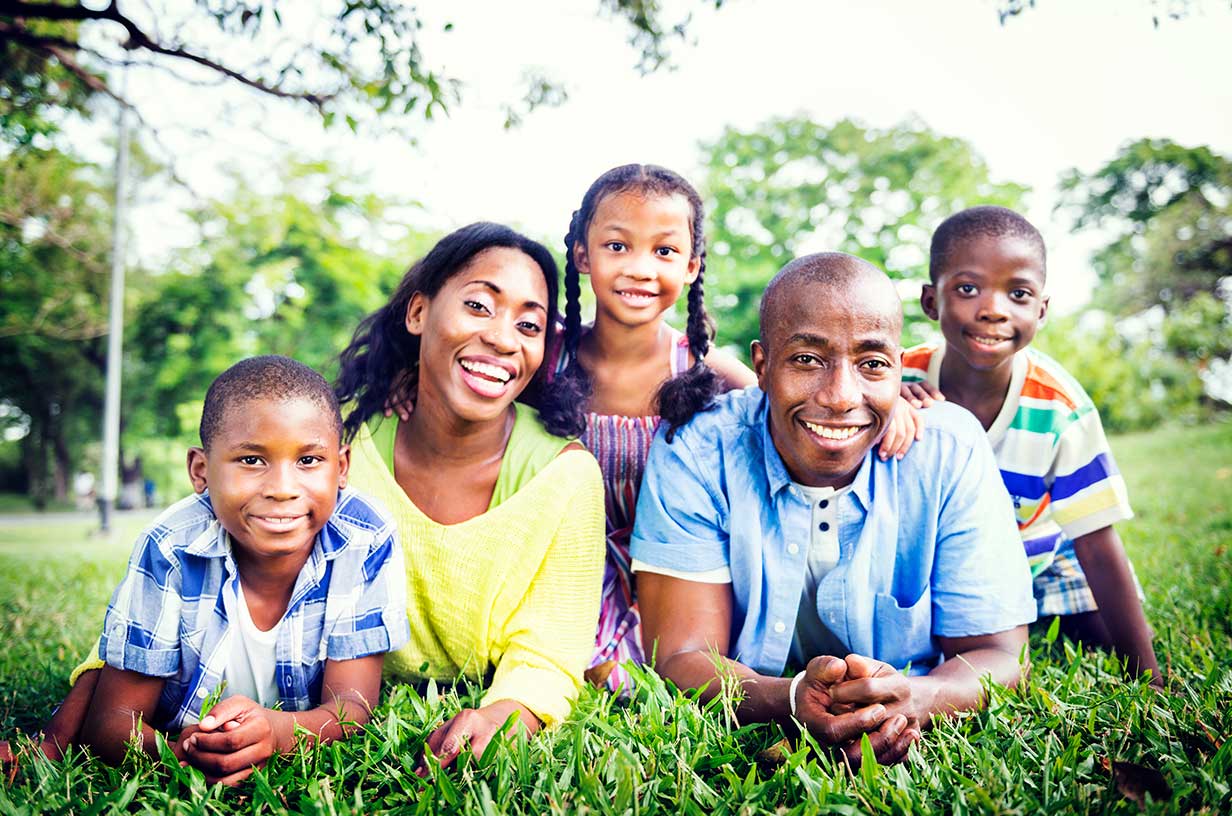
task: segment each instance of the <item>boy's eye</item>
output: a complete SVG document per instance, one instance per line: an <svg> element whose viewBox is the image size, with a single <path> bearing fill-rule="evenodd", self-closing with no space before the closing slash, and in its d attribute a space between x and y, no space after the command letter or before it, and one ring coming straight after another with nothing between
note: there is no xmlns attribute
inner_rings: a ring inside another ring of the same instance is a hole
<svg viewBox="0 0 1232 816"><path fill-rule="evenodd" d="M239 463L249 466L259 465L261 461L260 457L251 455L243 456L239 458Z"/></svg>
<svg viewBox="0 0 1232 816"><path fill-rule="evenodd" d="M956 286L956 291L963 295L972 295L976 293L976 288L973 284L965 283L961 283Z"/></svg>
<svg viewBox="0 0 1232 816"><path fill-rule="evenodd" d="M312 455L306 455L299 458L299 464L303 466L311 466L323 461L324 461L323 457Z"/></svg>
<svg viewBox="0 0 1232 816"><path fill-rule="evenodd" d="M1011 291L1011 297L1020 300L1024 300L1030 298L1032 294L1029 290L1019 288Z"/></svg>

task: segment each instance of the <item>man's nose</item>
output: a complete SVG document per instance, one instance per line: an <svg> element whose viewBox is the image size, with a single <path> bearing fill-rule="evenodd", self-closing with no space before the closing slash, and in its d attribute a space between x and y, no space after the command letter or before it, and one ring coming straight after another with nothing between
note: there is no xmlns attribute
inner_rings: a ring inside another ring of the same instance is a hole
<svg viewBox="0 0 1232 816"><path fill-rule="evenodd" d="M823 376L821 384L814 396L814 400L819 406L837 414L852 411L860 405L861 399L858 376L851 365L841 362L828 369Z"/></svg>

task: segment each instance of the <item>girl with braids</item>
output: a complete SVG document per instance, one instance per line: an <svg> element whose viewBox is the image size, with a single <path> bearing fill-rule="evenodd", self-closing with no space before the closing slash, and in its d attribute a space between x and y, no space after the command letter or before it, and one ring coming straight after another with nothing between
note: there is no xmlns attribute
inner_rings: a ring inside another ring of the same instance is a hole
<svg viewBox="0 0 1232 816"><path fill-rule="evenodd" d="M566 306L563 345L554 356L553 405L542 404L540 410L576 434L599 461L606 489L607 557L595 650L586 678L615 690L630 688L629 676L620 663L643 661L638 614L628 553L635 505L648 450L660 422L666 422L669 439L673 428L707 407L718 392L755 384L753 372L729 354L712 348L712 332L703 304L705 257L702 201L692 186L678 174L658 166L631 164L606 171L588 189L566 235ZM597 302L594 323L584 327L580 314L580 276L588 277ZM686 331L683 335L663 320L688 286Z"/></svg>
<svg viewBox="0 0 1232 816"><path fill-rule="evenodd" d="M480 708L463 710L433 731L426 745L445 766L465 749L478 755L511 718L531 732L565 718L591 653L603 562L602 481L593 457L568 435L550 385L538 389L545 415L514 401L538 375L546 345L556 333L557 268L545 247L505 227L480 222L446 236L406 274L389 303L365 319L343 354L336 393L350 409L343 426L351 448L350 484L381 501L394 515L406 556L410 643L388 655L385 670L394 677L491 680ZM415 404L403 419L381 416L389 399Z"/></svg>

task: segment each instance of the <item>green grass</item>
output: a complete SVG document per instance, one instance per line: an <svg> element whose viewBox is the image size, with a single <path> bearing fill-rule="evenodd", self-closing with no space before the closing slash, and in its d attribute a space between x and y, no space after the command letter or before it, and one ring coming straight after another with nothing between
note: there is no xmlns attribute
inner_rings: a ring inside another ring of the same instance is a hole
<svg viewBox="0 0 1232 816"><path fill-rule="evenodd" d="M774 727L737 727L724 716L721 700L701 708L651 675L644 677L635 699L625 706L598 692L585 692L570 723L538 737L494 746L483 758L422 780L413 774L427 732L469 698L392 686L364 734L341 743L276 759L236 791L208 788L195 772L138 758L115 770L76 753L63 763L30 763L9 787L0 782L0 812L351 813L403 810L412 813L928 813L1138 813L1143 775L1134 766L1157 770L1170 791L1162 800L1148 799L1148 813L1232 813L1232 612L1232 422L1119 437L1112 442L1139 516L1119 527L1148 595L1147 608L1169 678L1169 692L1162 696L1124 679L1116 661L1034 633L1032 678L1015 691L995 690L990 709L939 725L905 765L851 772L805 745L776 763L760 756L780 738ZM109 541L84 538L86 527L0 528L0 625L8 638L0 656L0 734L38 726L65 690L67 673L96 633L108 594L121 572L133 529Z"/></svg>

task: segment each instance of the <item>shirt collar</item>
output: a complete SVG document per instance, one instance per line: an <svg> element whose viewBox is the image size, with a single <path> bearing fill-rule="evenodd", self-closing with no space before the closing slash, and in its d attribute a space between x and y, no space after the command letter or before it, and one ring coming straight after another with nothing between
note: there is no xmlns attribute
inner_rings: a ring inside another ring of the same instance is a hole
<svg viewBox="0 0 1232 816"><path fill-rule="evenodd" d="M771 497L775 496L782 490L791 486L793 482L776 448L770 431L768 398L763 392L757 412L762 440L764 465ZM876 444L867 453L851 485L850 494L855 497L866 512L871 504L873 472Z"/></svg>

